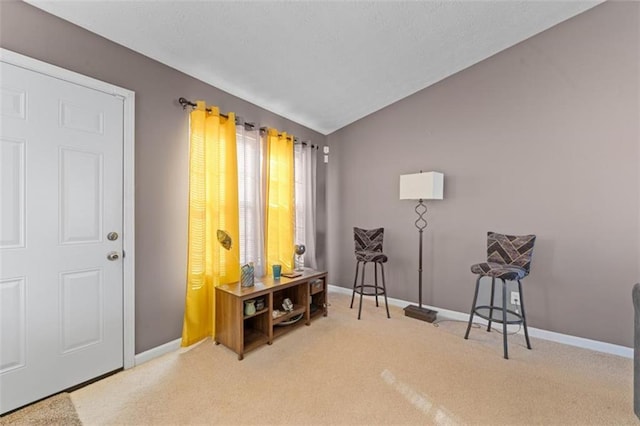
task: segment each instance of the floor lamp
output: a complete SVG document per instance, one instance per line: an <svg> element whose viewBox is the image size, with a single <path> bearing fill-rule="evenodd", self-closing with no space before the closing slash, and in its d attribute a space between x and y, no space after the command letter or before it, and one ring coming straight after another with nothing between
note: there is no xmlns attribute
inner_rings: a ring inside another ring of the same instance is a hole
<svg viewBox="0 0 640 426"><path fill-rule="evenodd" d="M421 172L416 174L400 175L400 200L419 200L415 210L418 216L415 225L419 232L419 257L418 278L419 306L411 305L404 308L405 316L429 322L433 322L436 318L437 311L426 308L422 306L422 280L423 240L423 232L428 224L424 217L428 209L423 201L432 199L439 200L443 200L443 174L439 172Z"/></svg>

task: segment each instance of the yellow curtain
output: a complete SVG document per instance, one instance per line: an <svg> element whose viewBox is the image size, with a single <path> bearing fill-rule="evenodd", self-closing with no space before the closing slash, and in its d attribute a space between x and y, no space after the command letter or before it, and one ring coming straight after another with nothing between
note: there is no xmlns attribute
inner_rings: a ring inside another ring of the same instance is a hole
<svg viewBox="0 0 640 426"><path fill-rule="evenodd" d="M267 266L267 273L272 275L272 264L281 264L283 270L293 270L295 205L294 200L294 138L286 133L278 134L277 129L268 129L267 137L266 184L266 234L265 239Z"/></svg>
<svg viewBox="0 0 640 426"><path fill-rule="evenodd" d="M239 281L239 222L237 162L235 116L230 112L228 118L221 116L217 107L210 107L208 112L204 102L198 100L197 107L190 113L190 143L187 287L182 339L182 346L188 346L210 336L215 336L215 287L221 284ZM223 231L222 238L218 237L218 231Z"/></svg>

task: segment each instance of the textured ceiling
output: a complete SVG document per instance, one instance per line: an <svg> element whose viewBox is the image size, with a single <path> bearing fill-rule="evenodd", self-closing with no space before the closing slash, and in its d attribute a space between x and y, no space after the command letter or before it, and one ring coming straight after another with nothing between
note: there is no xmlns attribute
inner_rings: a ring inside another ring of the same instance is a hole
<svg viewBox="0 0 640 426"><path fill-rule="evenodd" d="M324 134L328 134L390 104L422 89L596 5L602 1L244 1L54 1L26 0L35 6L255 104Z"/></svg>

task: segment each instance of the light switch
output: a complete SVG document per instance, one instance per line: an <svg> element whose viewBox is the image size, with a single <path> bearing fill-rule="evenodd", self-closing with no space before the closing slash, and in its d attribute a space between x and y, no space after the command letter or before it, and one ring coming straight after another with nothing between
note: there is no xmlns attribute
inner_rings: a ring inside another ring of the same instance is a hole
<svg viewBox="0 0 640 426"><path fill-rule="evenodd" d="M324 155L324 163L328 163L329 161L329 157L328 155Z"/></svg>
<svg viewBox="0 0 640 426"><path fill-rule="evenodd" d="M324 154L329 154L329 146L324 146L323 149Z"/></svg>

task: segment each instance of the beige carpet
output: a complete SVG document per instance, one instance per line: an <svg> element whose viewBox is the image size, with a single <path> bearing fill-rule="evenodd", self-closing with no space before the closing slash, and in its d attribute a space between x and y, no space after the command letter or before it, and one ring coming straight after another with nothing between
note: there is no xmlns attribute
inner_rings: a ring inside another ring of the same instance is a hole
<svg viewBox="0 0 640 426"><path fill-rule="evenodd" d="M33 404L15 412L0 418L0 425L9 425L16 426L20 425L29 426L43 426L47 425L56 426L80 426L81 424L73 404L68 393L61 393Z"/></svg>
<svg viewBox="0 0 640 426"><path fill-rule="evenodd" d="M463 339L465 323L443 322L439 327L404 317L401 308L391 307L392 319L387 320L383 308L375 308L372 298L366 299L362 320L356 320L357 310L348 310L349 296L331 293L329 317L316 319L310 327L303 326L265 346L247 354L241 362L231 350L207 341L188 350L172 353L73 392L72 397L81 420L85 425L202 424L359 424L455 425L468 424L501 425L619 425L640 424L632 411L632 360L532 338L533 351L526 350L522 335L510 336L510 360L503 360L501 334L473 328L469 341Z"/></svg>

